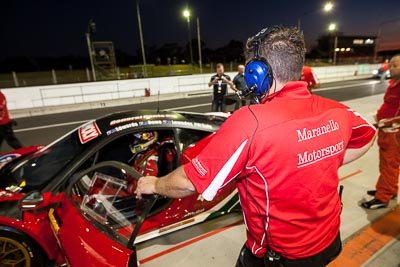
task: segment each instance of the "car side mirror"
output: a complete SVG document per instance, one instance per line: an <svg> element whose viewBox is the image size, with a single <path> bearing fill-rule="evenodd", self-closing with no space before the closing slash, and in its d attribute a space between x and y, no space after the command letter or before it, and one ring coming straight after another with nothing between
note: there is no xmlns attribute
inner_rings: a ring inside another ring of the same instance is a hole
<svg viewBox="0 0 400 267"><path fill-rule="evenodd" d="M19 200L18 205L19 209L23 211L37 210L40 206L41 207L44 201L44 197L42 193L39 191L34 191L27 193L24 197Z"/></svg>

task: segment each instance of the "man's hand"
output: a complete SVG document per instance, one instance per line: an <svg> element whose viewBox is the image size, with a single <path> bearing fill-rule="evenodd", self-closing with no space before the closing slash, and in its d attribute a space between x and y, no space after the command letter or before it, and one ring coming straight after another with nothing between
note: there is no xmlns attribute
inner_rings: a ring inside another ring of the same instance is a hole
<svg viewBox="0 0 400 267"><path fill-rule="evenodd" d="M155 191L156 184L159 178L155 176L142 176L138 181L137 187L135 192L137 200L142 198L142 194L156 194L156 189Z"/></svg>
<svg viewBox="0 0 400 267"><path fill-rule="evenodd" d="M208 85L209 87L212 86L212 85L217 83L218 81L218 77L214 77L214 79L209 82Z"/></svg>

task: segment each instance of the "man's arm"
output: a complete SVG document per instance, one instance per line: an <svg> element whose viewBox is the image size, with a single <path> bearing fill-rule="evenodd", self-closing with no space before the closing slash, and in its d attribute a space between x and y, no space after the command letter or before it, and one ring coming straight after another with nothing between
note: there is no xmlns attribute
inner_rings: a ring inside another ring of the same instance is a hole
<svg viewBox="0 0 400 267"><path fill-rule="evenodd" d="M229 80L224 77L221 79L225 79L224 80L230 87L233 91L237 92L238 90L236 87L235 82L234 84L235 78L232 82L229 78Z"/></svg>
<svg viewBox="0 0 400 267"><path fill-rule="evenodd" d="M369 142L369 143L360 148L347 148L345 152L343 163L343 165L351 162L359 158L363 155L369 150L372 145L374 141L375 137Z"/></svg>
<svg viewBox="0 0 400 267"><path fill-rule="evenodd" d="M214 77L213 80L212 78L208 84L208 87L210 87L217 82L218 78L219 77Z"/></svg>
<svg viewBox="0 0 400 267"><path fill-rule="evenodd" d="M197 192L193 184L187 176L182 165L172 172L164 176L159 178L155 176L145 176L140 178L138 182L137 188L135 192L139 200L142 196L142 194L157 194L168 197L173 198L180 198L188 196Z"/></svg>

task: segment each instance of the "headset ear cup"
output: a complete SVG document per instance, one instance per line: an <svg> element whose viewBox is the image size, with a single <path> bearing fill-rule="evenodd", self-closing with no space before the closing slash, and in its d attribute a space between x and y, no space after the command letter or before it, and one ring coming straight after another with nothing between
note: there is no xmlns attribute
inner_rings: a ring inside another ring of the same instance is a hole
<svg viewBox="0 0 400 267"><path fill-rule="evenodd" d="M253 94L258 95L262 95L266 93L270 87L272 83L271 73L267 63L261 60L253 60L248 63L245 68L245 77L246 83L248 87Z"/></svg>

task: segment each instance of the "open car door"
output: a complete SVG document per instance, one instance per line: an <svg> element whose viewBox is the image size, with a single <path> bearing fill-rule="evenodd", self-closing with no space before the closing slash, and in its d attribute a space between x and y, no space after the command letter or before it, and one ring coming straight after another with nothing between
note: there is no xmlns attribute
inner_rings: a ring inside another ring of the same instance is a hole
<svg viewBox="0 0 400 267"><path fill-rule="evenodd" d="M50 221L56 237L70 266L137 266L137 259L135 247L135 238L144 220L157 198L156 194L145 197L138 201L133 194L137 184L137 180L141 175L128 165L114 161L107 161L98 164L74 176L66 189L64 194L60 194L57 201L62 204L50 209L49 214Z"/></svg>

